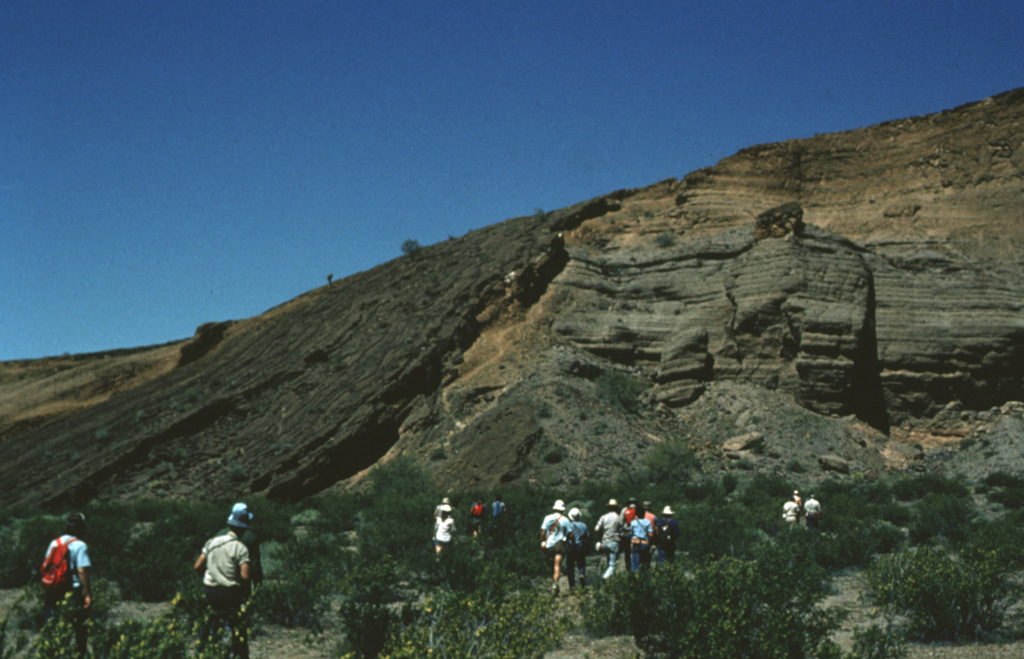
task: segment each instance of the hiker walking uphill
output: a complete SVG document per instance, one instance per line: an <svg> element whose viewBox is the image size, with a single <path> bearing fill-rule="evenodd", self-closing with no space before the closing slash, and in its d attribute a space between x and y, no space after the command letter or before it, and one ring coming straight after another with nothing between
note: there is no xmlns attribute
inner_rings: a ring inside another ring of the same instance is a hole
<svg viewBox="0 0 1024 659"><path fill-rule="evenodd" d="M662 517L658 518L657 523L657 531L655 539L655 543L658 553L658 564L660 568L665 562L674 563L677 546L677 542L680 532L677 521L673 518L674 513L670 506L666 505L662 512Z"/></svg>
<svg viewBox="0 0 1024 659"><path fill-rule="evenodd" d="M496 522L507 512L507 506L503 501L502 496L498 494L491 506L492 508L492 519Z"/></svg>
<svg viewBox="0 0 1024 659"><path fill-rule="evenodd" d="M819 528L821 513L821 504L816 499L814 494L812 493L804 505L804 510L806 518L806 524L807 528L815 529Z"/></svg>
<svg viewBox="0 0 1024 659"><path fill-rule="evenodd" d="M624 562L627 570L631 569L632 561L631 557L632 553L632 534L631 527L632 521L637 517L637 498L631 497L620 513L621 521L621 530L622 534L620 547L624 557Z"/></svg>
<svg viewBox="0 0 1024 659"><path fill-rule="evenodd" d="M251 588L251 559L248 547L240 539L249 528L253 516L243 504L238 504L233 509L227 521L229 533L211 538L204 546L194 565L194 571L203 573L203 583L207 602L213 610L208 626L208 637L213 638L227 625L231 632L231 656L247 659L249 655L248 640L249 631L244 610Z"/></svg>
<svg viewBox="0 0 1024 659"><path fill-rule="evenodd" d="M608 511L598 521L593 532L600 538L596 549L606 556L606 568L602 576L605 580L614 574L615 565L620 551L620 544L622 537L623 524L617 501L613 497L607 504Z"/></svg>
<svg viewBox="0 0 1024 659"><path fill-rule="evenodd" d="M570 532L569 520L565 515L565 506L563 500L557 500L553 506L553 512L546 516L542 522L541 529L541 547L547 559L552 565L553 582L552 591L556 596L560 590L558 584L561 573L561 564L567 548L567 539Z"/></svg>
<svg viewBox="0 0 1024 659"><path fill-rule="evenodd" d="M478 536L481 528L486 510L483 497L479 497L474 504L470 507L469 520L470 528L474 537Z"/></svg>
<svg viewBox="0 0 1024 659"><path fill-rule="evenodd" d="M578 508L572 508L569 513L571 531L568 541L566 567L570 589L575 587L576 575L577 570L581 587L586 587L586 557L589 548L590 538L587 526L581 519L582 515Z"/></svg>
<svg viewBox="0 0 1024 659"><path fill-rule="evenodd" d="M44 589L44 614L46 621L51 618L57 605L67 599L70 610L70 617L75 635L77 654L83 656L87 653L88 631L86 623L92 603L89 573L91 565L87 544L82 539L86 532L85 515L75 512L66 519L64 533L52 541L48 547L41 569L42 582Z"/></svg>
<svg viewBox="0 0 1024 659"><path fill-rule="evenodd" d="M782 521L783 521L796 527L796 521L800 511L800 505L793 499L791 499L782 504Z"/></svg>
<svg viewBox="0 0 1024 659"><path fill-rule="evenodd" d="M630 525L631 541L631 555L632 571L635 573L647 568L650 562L650 549L652 540L654 536L654 529L652 523L648 520L642 507L637 506L635 516Z"/></svg>
<svg viewBox="0 0 1024 659"><path fill-rule="evenodd" d="M436 554L440 554L444 548L450 545L456 530L455 521L451 516L451 507L446 504L442 504L439 508L439 517L435 520L434 542Z"/></svg>
<svg viewBox="0 0 1024 659"><path fill-rule="evenodd" d="M798 490L794 490L793 495L793 500L796 504L797 507L796 512L797 517L796 521L799 525L804 512L804 503L802 498L800 495Z"/></svg>

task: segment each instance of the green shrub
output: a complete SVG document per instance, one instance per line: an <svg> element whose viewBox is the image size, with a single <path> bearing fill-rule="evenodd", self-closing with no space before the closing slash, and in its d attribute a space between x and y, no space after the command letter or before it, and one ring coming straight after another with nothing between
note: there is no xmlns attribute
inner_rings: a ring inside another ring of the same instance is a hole
<svg viewBox="0 0 1024 659"><path fill-rule="evenodd" d="M372 560L353 567L345 578L345 596L339 608L340 615L348 646L357 657L378 657L388 640L396 631L402 619L391 606L399 597L399 583L403 576L402 566L392 558L385 558L379 561Z"/></svg>
<svg viewBox="0 0 1024 659"><path fill-rule="evenodd" d="M643 466L652 484L667 484L676 487L680 481L686 479L689 474L697 468L699 460L693 451L681 440L673 439L655 445L643 459Z"/></svg>
<svg viewBox="0 0 1024 659"><path fill-rule="evenodd" d="M893 492L898 499L904 501L910 501L920 499L930 493L934 494L947 495L954 497L965 497L969 494L966 486L957 480L937 475L927 474L918 476L901 478L893 484Z"/></svg>
<svg viewBox="0 0 1024 659"><path fill-rule="evenodd" d="M569 627L567 619L556 607L556 602L546 593L529 591L519 592L499 600L467 594L459 595L443 591L424 602L415 621L400 634L392 636L383 654L394 659L417 659L427 656L506 659L527 659L541 656L546 652L559 646Z"/></svg>
<svg viewBox="0 0 1024 659"><path fill-rule="evenodd" d="M894 613L907 616L908 631L924 641L952 641L979 640L999 629L1009 608L1023 592L1021 586L1011 581L1009 568L994 552L961 558L936 547L921 547L917 549L880 557L867 572L870 593L877 606L891 607Z"/></svg>
<svg viewBox="0 0 1024 659"><path fill-rule="evenodd" d="M902 659L907 656L907 649L902 635L898 630L887 624L884 628L875 623L868 627L855 629L853 634L854 640L853 649L846 659Z"/></svg>
<svg viewBox="0 0 1024 659"><path fill-rule="evenodd" d="M620 411L630 414L636 414L639 409L639 398L650 386L645 382L627 374L616 371L606 371L595 380L598 394L608 405Z"/></svg>
<svg viewBox="0 0 1024 659"><path fill-rule="evenodd" d="M292 627L301 627L318 632L328 607L328 600L351 563L351 553L339 538L331 534L309 533L284 543L267 543L268 568L273 564L285 567L276 574L267 569L267 577L258 590L258 599L254 604L255 611L265 620L271 623Z"/></svg>
<svg viewBox="0 0 1024 659"><path fill-rule="evenodd" d="M544 462L550 464L557 464L563 462L568 456L568 452L566 448L561 446L556 446L545 452L543 459Z"/></svg>
<svg viewBox="0 0 1024 659"><path fill-rule="evenodd" d="M34 516L27 518L8 519L0 530L0 588L19 588L37 581L40 567L44 559L46 550L50 542L63 532L64 523L62 518L53 516Z"/></svg>
<svg viewBox="0 0 1024 659"><path fill-rule="evenodd" d="M967 534L975 514L973 505L967 496L963 495L929 492L914 505L912 520L909 528L912 541L919 544L935 539L942 538L955 544L962 544L967 538Z"/></svg>
<svg viewBox="0 0 1024 659"><path fill-rule="evenodd" d="M660 247L664 248L673 247L676 243L676 237L674 233L667 231L655 236L655 244Z"/></svg>
<svg viewBox="0 0 1024 659"><path fill-rule="evenodd" d="M834 610L817 607L825 595L824 571L786 552L760 551L757 560L747 561L724 557L695 568L681 563L638 575L624 574L611 579L583 604L585 628L598 635L631 633L647 657L838 657L840 652L828 636L839 627L840 615Z"/></svg>

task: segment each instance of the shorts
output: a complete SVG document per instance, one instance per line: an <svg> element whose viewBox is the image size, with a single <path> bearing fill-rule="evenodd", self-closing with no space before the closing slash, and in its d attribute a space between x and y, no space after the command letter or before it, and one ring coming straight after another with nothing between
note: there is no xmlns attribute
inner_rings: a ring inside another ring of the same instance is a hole
<svg viewBox="0 0 1024 659"><path fill-rule="evenodd" d="M566 543L563 541L559 541L553 546L545 549L544 551L549 560L554 560L556 555L560 555L564 556L566 553Z"/></svg>

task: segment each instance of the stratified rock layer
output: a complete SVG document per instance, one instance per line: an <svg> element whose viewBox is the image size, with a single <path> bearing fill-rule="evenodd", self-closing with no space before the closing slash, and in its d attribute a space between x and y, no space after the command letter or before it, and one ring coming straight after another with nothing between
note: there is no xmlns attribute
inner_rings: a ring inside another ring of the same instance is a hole
<svg viewBox="0 0 1024 659"><path fill-rule="evenodd" d="M740 468L779 472L792 467L832 474L879 471L886 431L911 435L914 425L938 433L956 409L956 425L1024 396L1024 89L945 112L842 133L753 147L688 176L487 227L322 287L252 319L203 325L192 340L148 349L0 364L0 503L68 504L100 495L237 497L246 492L293 498L356 482L367 467L403 454L416 457L448 486L482 488L514 483L568 486L642 466L652 447L672 442L696 453L706 470ZM1002 437L1020 426L1007 422Z"/></svg>

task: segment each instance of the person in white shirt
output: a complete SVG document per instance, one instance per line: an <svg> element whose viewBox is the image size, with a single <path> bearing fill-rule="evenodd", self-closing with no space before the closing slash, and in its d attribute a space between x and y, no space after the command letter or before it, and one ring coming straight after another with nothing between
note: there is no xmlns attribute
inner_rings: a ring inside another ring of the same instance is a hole
<svg viewBox="0 0 1024 659"><path fill-rule="evenodd" d="M605 554L607 561L606 569L602 577L606 579L613 575L620 550L620 544L622 533L622 517L618 511L619 505L615 499L610 499L607 505L608 511L598 521L594 530L596 536L600 539L597 545L597 550Z"/></svg>
<svg viewBox="0 0 1024 659"><path fill-rule="evenodd" d="M553 582L552 592L556 595L558 594L562 560L566 553L567 537L571 530L569 520L564 514L566 509L563 500L557 500L553 506L553 512L545 517L541 526L541 547L550 563L553 563Z"/></svg>
<svg viewBox="0 0 1024 659"><path fill-rule="evenodd" d="M438 517L435 523L435 534L434 541L436 554L440 554L443 548L447 546L451 543L456 528L454 519L451 515L451 506L447 504L442 504L438 509Z"/></svg>
<svg viewBox="0 0 1024 659"><path fill-rule="evenodd" d="M817 529L819 528L821 512L821 506L820 502L816 500L815 495L812 493L804 505L804 510L806 518L806 525L808 528Z"/></svg>

